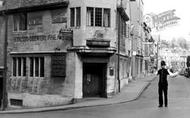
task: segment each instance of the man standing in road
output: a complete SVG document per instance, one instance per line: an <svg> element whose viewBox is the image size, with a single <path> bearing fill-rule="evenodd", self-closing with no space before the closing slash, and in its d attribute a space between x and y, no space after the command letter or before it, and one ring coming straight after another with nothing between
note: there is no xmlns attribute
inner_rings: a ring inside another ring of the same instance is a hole
<svg viewBox="0 0 190 118"><path fill-rule="evenodd" d="M168 96L167 98L168 90L168 86L167 75L169 75L173 77L177 76L179 73L180 72L172 73L171 73L169 69L166 69L166 65L165 61L161 61L161 69L159 69L157 75L159 75L158 91L159 97L159 106L157 107L163 107L163 92L164 94L164 103L166 108L168 105Z"/></svg>

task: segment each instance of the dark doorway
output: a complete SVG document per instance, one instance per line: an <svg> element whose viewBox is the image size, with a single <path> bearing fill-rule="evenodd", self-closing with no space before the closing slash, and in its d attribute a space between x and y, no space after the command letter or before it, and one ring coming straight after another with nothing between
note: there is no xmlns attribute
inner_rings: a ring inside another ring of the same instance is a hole
<svg viewBox="0 0 190 118"><path fill-rule="evenodd" d="M102 63L84 63L83 66L83 97L105 97L106 79L106 64Z"/></svg>

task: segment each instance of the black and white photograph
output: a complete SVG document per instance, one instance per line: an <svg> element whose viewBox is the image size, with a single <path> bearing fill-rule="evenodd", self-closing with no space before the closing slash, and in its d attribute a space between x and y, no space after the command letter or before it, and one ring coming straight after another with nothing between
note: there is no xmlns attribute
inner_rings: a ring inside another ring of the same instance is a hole
<svg viewBox="0 0 190 118"><path fill-rule="evenodd" d="M189 118L190 116L190 13L190 2L187 0L0 0L0 118Z"/></svg>

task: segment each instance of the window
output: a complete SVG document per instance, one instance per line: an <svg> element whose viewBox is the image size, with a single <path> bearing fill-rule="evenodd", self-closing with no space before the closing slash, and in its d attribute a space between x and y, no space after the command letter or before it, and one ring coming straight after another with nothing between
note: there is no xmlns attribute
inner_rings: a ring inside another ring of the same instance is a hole
<svg viewBox="0 0 190 118"><path fill-rule="evenodd" d="M27 14L25 13L19 13L21 14L17 14L13 16L13 20L14 26L13 24L14 30L15 31L22 31L27 30Z"/></svg>
<svg viewBox="0 0 190 118"><path fill-rule="evenodd" d="M14 77L19 76L26 76L26 57L13 57L13 68L11 69L13 69L12 73L13 71L13 76L16 76Z"/></svg>
<svg viewBox="0 0 190 118"><path fill-rule="evenodd" d="M92 8L87 8L87 26L94 26L94 9Z"/></svg>
<svg viewBox="0 0 190 118"><path fill-rule="evenodd" d="M80 26L81 24L80 25L81 21L81 11L80 7L77 7L76 10L76 26Z"/></svg>
<svg viewBox="0 0 190 118"><path fill-rule="evenodd" d="M125 21L123 21L123 33L124 37L127 37L127 23L126 25Z"/></svg>
<svg viewBox="0 0 190 118"><path fill-rule="evenodd" d="M95 26L102 26L102 9L100 8L95 8Z"/></svg>
<svg viewBox="0 0 190 118"><path fill-rule="evenodd" d="M124 20L120 14L118 14L117 24L118 26L117 27L121 29L117 31L121 31L119 32L118 33L123 37L128 37L128 31L130 30L127 29L128 27L125 20ZM120 21L119 22L119 20L120 20Z"/></svg>
<svg viewBox="0 0 190 118"><path fill-rule="evenodd" d="M30 57L30 77L44 77L44 57Z"/></svg>
<svg viewBox="0 0 190 118"><path fill-rule="evenodd" d="M37 25L42 25L42 14L37 12L32 13L34 12L28 14L28 25L32 26Z"/></svg>
<svg viewBox="0 0 190 118"><path fill-rule="evenodd" d="M20 77L24 76L23 77L27 75L27 72L28 72L28 75L31 77L44 77L44 57L13 57L12 60L12 76L15 77ZM27 69L27 63L29 64L29 69ZM27 71L25 70L29 70Z"/></svg>
<svg viewBox="0 0 190 118"><path fill-rule="evenodd" d="M103 24L104 27L110 27L110 10L108 9L104 9L104 13Z"/></svg>
<svg viewBox="0 0 190 118"><path fill-rule="evenodd" d="M75 7L77 8L71 8L70 11L70 26L72 27L77 26L78 28L81 24L81 8L79 7Z"/></svg>
<svg viewBox="0 0 190 118"><path fill-rule="evenodd" d="M71 20L70 25L72 27L74 27L75 21L75 9L73 8L71 8L71 15L70 22Z"/></svg>
<svg viewBox="0 0 190 118"><path fill-rule="evenodd" d="M101 26L106 27L110 27L110 9L106 8L97 8L87 7L87 26L94 26L103 27Z"/></svg>
<svg viewBox="0 0 190 118"><path fill-rule="evenodd" d="M63 23L67 23L67 19L66 15L65 15L67 10L65 9L55 9L57 10L52 10L51 13L52 20L52 24Z"/></svg>

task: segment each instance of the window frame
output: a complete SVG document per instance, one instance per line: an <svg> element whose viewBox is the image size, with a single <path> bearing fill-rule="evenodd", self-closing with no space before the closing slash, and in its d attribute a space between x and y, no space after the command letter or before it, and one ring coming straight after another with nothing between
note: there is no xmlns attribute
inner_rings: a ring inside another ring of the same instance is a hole
<svg viewBox="0 0 190 118"><path fill-rule="evenodd" d="M45 57L35 56L32 57L29 57L29 66L30 64L29 69L29 77L44 77L45 75L44 71L45 73ZM40 64L42 64L42 60L40 59L43 59L43 65ZM42 74L41 70L42 68L43 72ZM36 67L37 66L39 67Z"/></svg>
<svg viewBox="0 0 190 118"><path fill-rule="evenodd" d="M110 27L111 23L111 9L107 8L104 8L103 11L103 27L109 27ZM107 21L106 22L104 17L105 17L105 11L108 11L108 15L107 13L108 17ZM105 22L109 23L106 25L108 26L106 26Z"/></svg>
<svg viewBox="0 0 190 118"><path fill-rule="evenodd" d="M81 25L81 7L74 7L70 8L70 27L80 27Z"/></svg>
<svg viewBox="0 0 190 118"><path fill-rule="evenodd" d="M67 23L67 18L66 14L67 10L66 8L63 8L59 9L51 10L51 23L54 24ZM66 22L65 20L66 18Z"/></svg>
<svg viewBox="0 0 190 118"><path fill-rule="evenodd" d="M70 27L74 27L75 25L75 8L70 8Z"/></svg>
<svg viewBox="0 0 190 118"><path fill-rule="evenodd" d="M26 62L27 58L25 57L12 57L12 76L15 77L26 77L26 73L27 67L26 68L27 63L23 63ZM19 67L20 65L20 69Z"/></svg>
<svg viewBox="0 0 190 118"><path fill-rule="evenodd" d="M81 8L80 7L76 7L76 27L80 27L81 25Z"/></svg>
<svg viewBox="0 0 190 118"><path fill-rule="evenodd" d="M13 32L24 32L28 30L28 15L25 11L24 13L20 13L16 14L13 15ZM22 22L21 20L22 18L20 17L24 16L24 20ZM22 25L24 25L24 27L22 30Z"/></svg>
<svg viewBox="0 0 190 118"><path fill-rule="evenodd" d="M37 12L32 12L28 13L28 22L27 20L28 24L29 28L31 26L39 26L43 25L43 14L40 12L41 13ZM31 21L32 21L32 22L31 23ZM37 22L36 23L36 21L37 21Z"/></svg>
<svg viewBox="0 0 190 118"><path fill-rule="evenodd" d="M111 8L107 8L93 7L86 7L86 25L90 27L107 27L111 27ZM101 20L99 19L97 17L98 13L97 10L101 11ZM105 20L105 15L107 10L108 16L108 18L106 22ZM102 25L98 25L97 22L99 20L101 21L99 23ZM88 14L90 10L92 10L91 14ZM107 22L107 26L106 25L105 23Z"/></svg>
<svg viewBox="0 0 190 118"><path fill-rule="evenodd" d="M94 23L95 27L102 27L103 26L102 22L103 24L103 14L102 16L103 12L103 8L95 8L95 15L94 13L95 17L94 15L95 20Z"/></svg>
<svg viewBox="0 0 190 118"><path fill-rule="evenodd" d="M41 56L13 56L12 59L12 71L11 76L14 77L27 77L25 76L32 77L45 77L45 57ZM38 66L38 70L36 72L36 66L35 64L39 65ZM33 64L31 64L31 59L33 60ZM36 61L37 60L39 61ZM37 62L39 63L36 63Z"/></svg>
<svg viewBox="0 0 190 118"><path fill-rule="evenodd" d="M88 18L86 18L87 26L94 26L94 8L92 7L87 7L87 13L86 11L87 15L86 17ZM89 14L88 15L88 13L89 13Z"/></svg>

